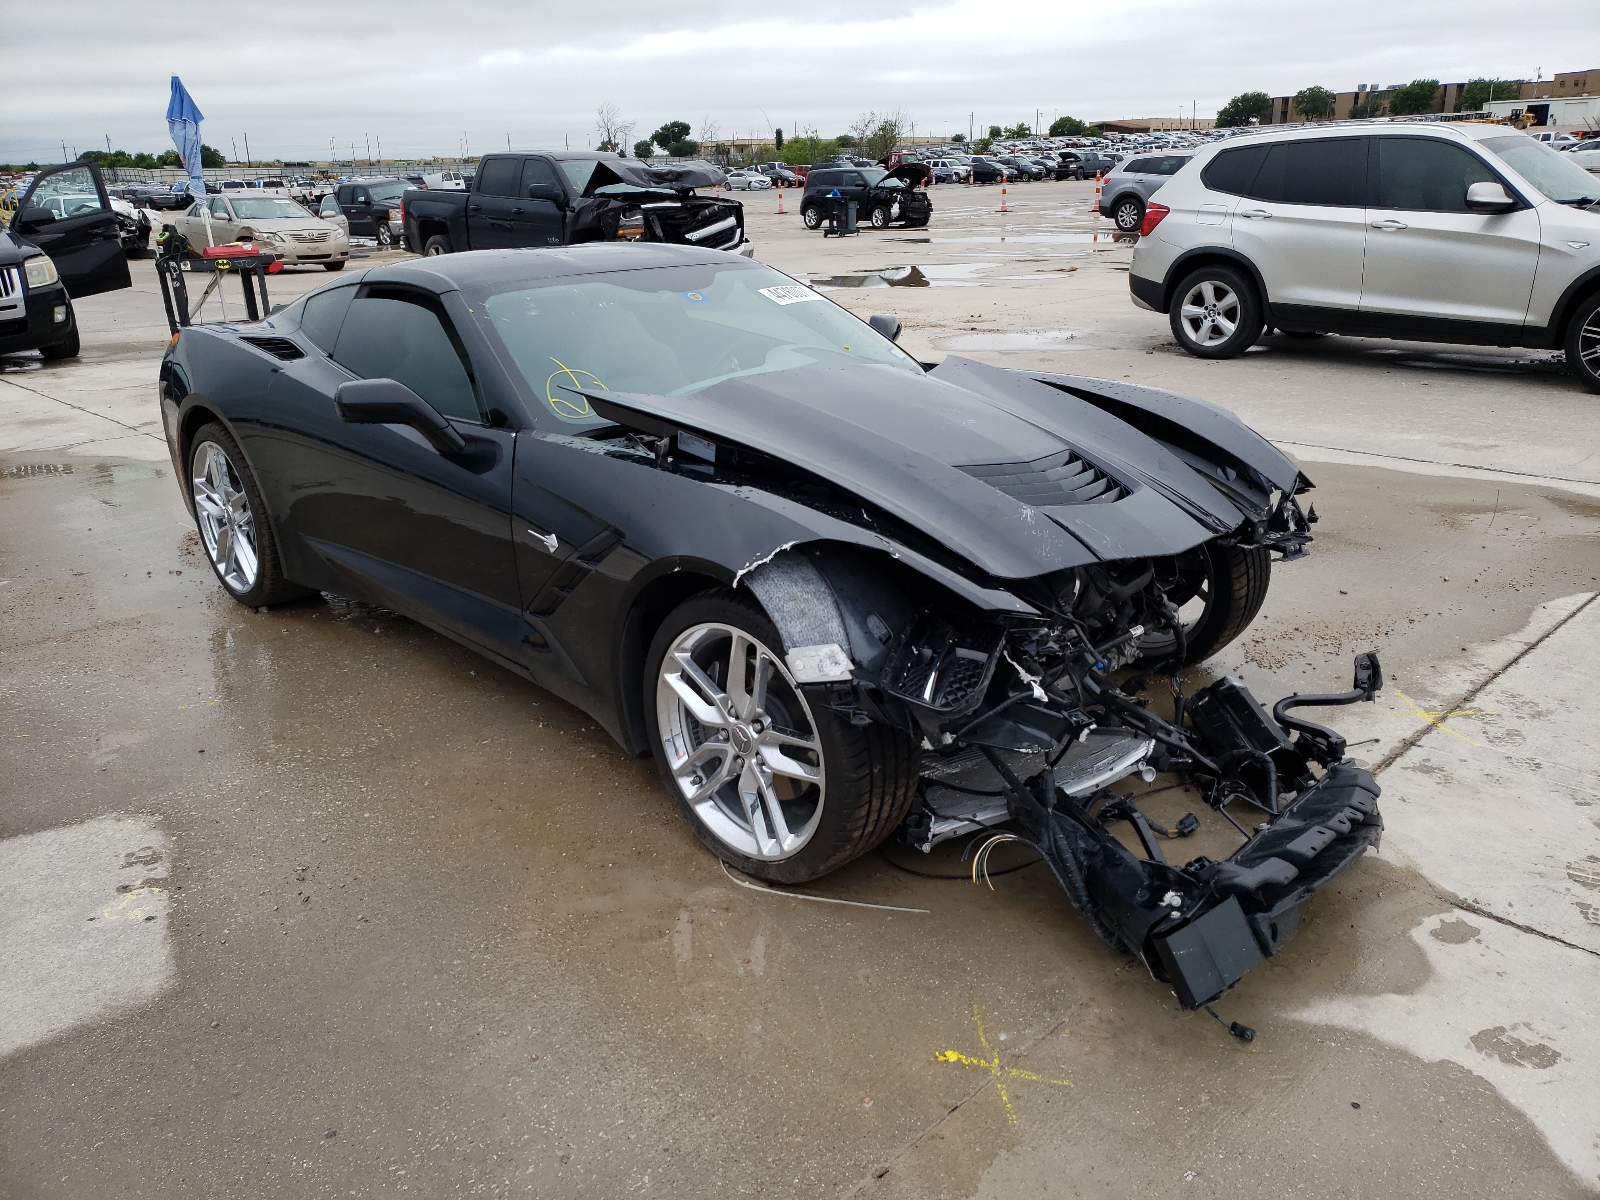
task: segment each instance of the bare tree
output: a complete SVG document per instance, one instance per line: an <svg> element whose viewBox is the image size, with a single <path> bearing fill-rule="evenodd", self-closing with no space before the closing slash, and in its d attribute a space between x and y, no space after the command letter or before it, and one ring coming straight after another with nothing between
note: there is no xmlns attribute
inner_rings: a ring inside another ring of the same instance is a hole
<svg viewBox="0 0 1600 1200"><path fill-rule="evenodd" d="M864 156L876 160L881 160L899 146L907 127L907 118L903 111L897 110L882 115L872 112L862 113L851 126L850 131Z"/></svg>
<svg viewBox="0 0 1600 1200"><path fill-rule="evenodd" d="M627 146L636 122L621 120L621 110L614 104L607 102L597 108L596 113L597 120L596 133L601 137L596 150L615 152L623 150Z"/></svg>

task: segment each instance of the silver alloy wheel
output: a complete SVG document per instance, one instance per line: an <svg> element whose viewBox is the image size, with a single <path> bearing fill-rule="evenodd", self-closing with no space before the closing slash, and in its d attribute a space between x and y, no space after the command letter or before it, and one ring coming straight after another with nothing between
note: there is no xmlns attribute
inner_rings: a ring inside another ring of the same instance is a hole
<svg viewBox="0 0 1600 1200"><path fill-rule="evenodd" d="M1203 280L1188 292L1182 303L1180 316L1192 340L1199 346L1210 347L1222 344L1235 334L1240 316L1240 299L1236 292L1225 284L1215 280Z"/></svg>
<svg viewBox="0 0 1600 1200"><path fill-rule="evenodd" d="M725 624L710 623L693 626L674 639L662 661L657 687L657 717L666 762L681 794L708 830L731 850L749 859L780 861L797 855L813 837L823 812L825 780L822 751L810 710L781 658L747 632Z"/></svg>
<svg viewBox="0 0 1600 1200"><path fill-rule="evenodd" d="M394 237L392 232L388 227L387 223L383 222L379 222L376 226L376 241L380 247L391 247L394 243Z"/></svg>
<svg viewBox="0 0 1600 1200"><path fill-rule="evenodd" d="M1577 343L1580 362L1590 375L1600 377L1600 307L1590 313L1578 336Z"/></svg>
<svg viewBox="0 0 1600 1200"><path fill-rule="evenodd" d="M193 458L192 475L193 496L202 540L219 578L230 591L238 595L248 593L255 585L259 570L259 558L253 514L245 492L222 448L207 440L199 446Z"/></svg>
<svg viewBox="0 0 1600 1200"><path fill-rule="evenodd" d="M1117 207L1115 214L1115 222L1119 230L1126 232L1137 232L1142 222L1143 214L1139 205L1131 201L1126 201Z"/></svg>

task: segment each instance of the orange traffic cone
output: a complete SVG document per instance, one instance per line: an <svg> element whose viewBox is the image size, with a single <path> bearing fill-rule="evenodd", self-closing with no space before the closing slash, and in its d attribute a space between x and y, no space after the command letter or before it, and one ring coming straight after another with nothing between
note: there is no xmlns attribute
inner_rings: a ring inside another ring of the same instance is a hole
<svg viewBox="0 0 1600 1200"><path fill-rule="evenodd" d="M782 215L786 214L783 202L783 191L781 183L777 185L778 203L777 214Z"/></svg>
<svg viewBox="0 0 1600 1200"><path fill-rule="evenodd" d="M1007 187L1003 176L1002 181L1002 194L1001 205L997 212L1006 213L1010 211L1008 206L1007 197Z"/></svg>

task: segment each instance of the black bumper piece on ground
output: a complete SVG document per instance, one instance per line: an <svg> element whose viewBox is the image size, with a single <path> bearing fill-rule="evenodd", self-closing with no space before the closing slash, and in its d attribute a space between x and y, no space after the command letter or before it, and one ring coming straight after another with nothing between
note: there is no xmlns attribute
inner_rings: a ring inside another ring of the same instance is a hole
<svg viewBox="0 0 1600 1200"><path fill-rule="evenodd" d="M1381 840L1383 825L1376 801L1381 791L1369 772L1344 759L1345 743L1336 733L1287 714L1292 707L1349 703L1371 698L1382 682L1375 655L1358 658L1357 690L1335 696L1294 696L1278 703L1271 718L1238 682L1226 678L1195 695L1191 706L1194 728L1173 727L1129 706L1125 719L1134 727L1163 733L1170 767L1190 775L1210 804L1244 834L1244 841L1226 861L1198 857L1179 867L1167 862L1153 826L1129 796L1104 791L1078 800L1059 787L1050 768L1023 782L992 749L984 752L1005 783L1010 815L1027 831L1024 840L1042 855L1071 902L1110 945L1140 958L1158 979L1170 983L1184 1010L1200 1009L1226 992L1250 969L1277 953L1296 933L1303 904ZM1267 817L1251 834L1228 810L1233 803L1249 804ZM1132 826L1145 856L1133 853L1106 828L1119 820Z"/></svg>

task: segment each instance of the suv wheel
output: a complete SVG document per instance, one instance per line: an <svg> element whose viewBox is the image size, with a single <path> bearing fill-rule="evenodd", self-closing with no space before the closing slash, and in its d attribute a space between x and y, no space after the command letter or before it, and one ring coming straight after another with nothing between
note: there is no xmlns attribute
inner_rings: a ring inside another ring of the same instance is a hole
<svg viewBox="0 0 1600 1200"><path fill-rule="evenodd" d="M1600 292L1582 301L1569 324L1565 340L1565 347L1568 369L1591 391L1600 392Z"/></svg>
<svg viewBox="0 0 1600 1200"><path fill-rule="evenodd" d="M1124 197L1115 204L1112 215L1117 228L1121 231L1127 233L1137 232L1142 224L1145 209L1142 202L1135 197Z"/></svg>
<svg viewBox="0 0 1600 1200"><path fill-rule="evenodd" d="M1187 352L1197 357L1218 359L1238 356L1258 339L1264 327L1260 301L1252 283L1237 269L1220 265L1198 268L1184 278L1175 291L1169 317L1172 330L1179 345Z"/></svg>
<svg viewBox="0 0 1600 1200"><path fill-rule="evenodd" d="M881 229L889 226L891 217L888 208L882 205L877 205L870 212L870 223L873 228Z"/></svg>
<svg viewBox="0 0 1600 1200"><path fill-rule="evenodd" d="M823 219L819 207L813 205L802 208L802 218L804 226L809 230L814 230L820 227Z"/></svg>

